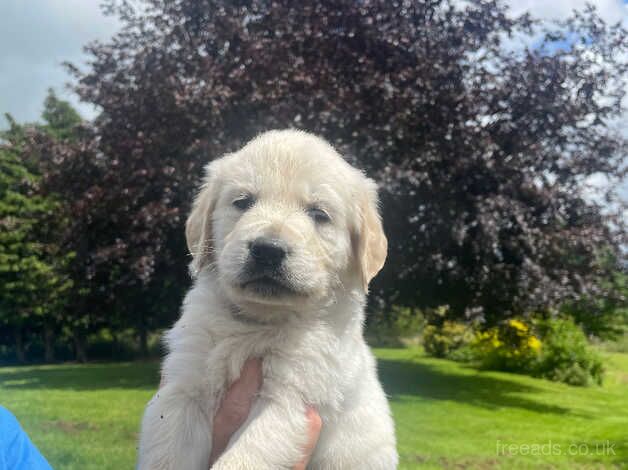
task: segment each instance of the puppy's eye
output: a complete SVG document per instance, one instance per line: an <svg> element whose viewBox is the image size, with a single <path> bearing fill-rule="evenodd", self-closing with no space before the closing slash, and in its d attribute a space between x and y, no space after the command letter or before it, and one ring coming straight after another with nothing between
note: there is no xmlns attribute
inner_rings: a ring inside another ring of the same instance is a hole
<svg viewBox="0 0 628 470"><path fill-rule="evenodd" d="M232 205L239 210L244 211L248 209L253 206L255 202L255 197L249 194L247 194L239 197L232 202Z"/></svg>
<svg viewBox="0 0 628 470"><path fill-rule="evenodd" d="M308 215L317 223L327 223L331 221L331 219L328 213L322 209L318 207L309 207L307 210Z"/></svg>

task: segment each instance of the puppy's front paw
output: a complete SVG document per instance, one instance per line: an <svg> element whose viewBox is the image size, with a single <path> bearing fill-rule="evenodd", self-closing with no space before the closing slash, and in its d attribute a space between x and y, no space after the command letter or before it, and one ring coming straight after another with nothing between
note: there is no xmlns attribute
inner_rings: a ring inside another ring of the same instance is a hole
<svg viewBox="0 0 628 470"><path fill-rule="evenodd" d="M209 425L204 409L199 407L198 402L179 392L180 389L171 385L166 385L159 391L147 406L143 419L140 440L138 470L174 470L178 469L193 470L207 470L211 447L211 436L209 430Z"/></svg>

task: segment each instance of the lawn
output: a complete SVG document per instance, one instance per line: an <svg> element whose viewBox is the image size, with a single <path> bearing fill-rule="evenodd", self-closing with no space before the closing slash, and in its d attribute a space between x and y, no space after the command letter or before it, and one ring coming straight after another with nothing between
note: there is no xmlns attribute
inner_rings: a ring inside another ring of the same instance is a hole
<svg viewBox="0 0 628 470"><path fill-rule="evenodd" d="M579 388L506 373L481 372L450 361L428 358L417 349L377 349L381 378L390 397L396 421L402 469L429 468L507 468L628 468L628 354L607 353L608 377L604 387ZM67 365L0 368L0 402L15 413L34 441L56 469L131 469L134 465L138 425L144 404L150 397L158 381L158 368L156 363L120 363L112 364Z"/></svg>

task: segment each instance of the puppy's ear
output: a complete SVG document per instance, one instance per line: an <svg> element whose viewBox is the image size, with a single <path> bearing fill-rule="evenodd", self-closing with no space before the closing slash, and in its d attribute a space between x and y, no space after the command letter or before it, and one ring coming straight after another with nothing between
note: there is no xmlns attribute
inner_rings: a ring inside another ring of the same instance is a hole
<svg viewBox="0 0 628 470"><path fill-rule="evenodd" d="M378 206L377 185L373 180L367 179L367 186L366 191L362 194L358 211L359 217L359 227L357 233L354 238L354 245L357 258L358 268L360 272L363 284L364 291L368 292L368 286L371 280L382 268L386 260L388 243L384 231L380 215L378 211Z"/></svg>
<svg viewBox="0 0 628 470"><path fill-rule="evenodd" d="M210 164L205 167L206 175L202 186L194 201L191 212L186 223L186 240L189 251L193 258L190 268L193 276L195 278L202 268L209 264L212 258L214 248L213 244L212 223L212 216L214 209L217 196L217 187L214 164Z"/></svg>

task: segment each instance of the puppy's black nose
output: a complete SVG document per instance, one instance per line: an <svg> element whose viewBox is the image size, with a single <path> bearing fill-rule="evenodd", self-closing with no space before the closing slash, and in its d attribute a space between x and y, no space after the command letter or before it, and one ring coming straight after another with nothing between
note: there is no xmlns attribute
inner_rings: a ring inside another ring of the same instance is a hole
<svg viewBox="0 0 628 470"><path fill-rule="evenodd" d="M287 246L282 240L264 237L260 237L248 243L251 256L257 264L267 267L275 267L279 266L287 254Z"/></svg>

